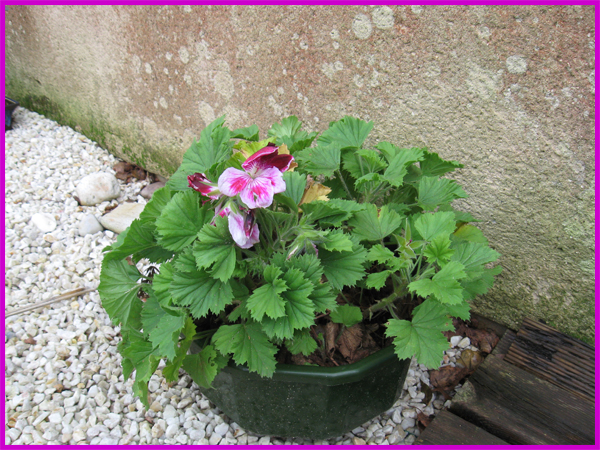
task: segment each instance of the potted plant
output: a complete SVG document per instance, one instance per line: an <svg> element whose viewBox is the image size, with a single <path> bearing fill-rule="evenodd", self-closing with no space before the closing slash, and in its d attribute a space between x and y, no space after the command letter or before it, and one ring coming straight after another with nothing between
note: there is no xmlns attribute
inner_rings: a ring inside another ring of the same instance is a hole
<svg viewBox="0 0 600 450"><path fill-rule="evenodd" d="M489 290L500 267L489 267L500 255L491 248L470 214L454 210L451 201L468 196L455 181L442 177L462 165L422 148L400 148L388 141L362 148L373 124L349 116L333 123L321 134L305 132L294 115L273 125L261 141L257 125L231 131L220 117L207 127L184 155L182 164L163 189L156 191L137 220L106 250L99 289L103 305L114 324L121 326L122 341L119 345L125 380L135 371L134 391L148 407L148 380L163 360L162 377L175 382L184 368L211 400L242 427L261 434L320 438L341 435L391 407L401 391L411 357L430 368L437 368L449 343L442 332L452 328L452 317L469 318L469 300Z"/></svg>

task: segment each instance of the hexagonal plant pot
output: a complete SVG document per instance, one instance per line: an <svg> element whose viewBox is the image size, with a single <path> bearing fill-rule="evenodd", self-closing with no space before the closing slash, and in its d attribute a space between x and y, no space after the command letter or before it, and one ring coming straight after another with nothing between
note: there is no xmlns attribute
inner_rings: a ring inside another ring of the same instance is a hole
<svg viewBox="0 0 600 450"><path fill-rule="evenodd" d="M202 389L203 394L228 416L246 430L259 434L281 437L296 437L318 439L337 437L361 425L392 407L400 395L411 360L398 360L391 345L358 362L348 365L336 367L302 366L278 364L272 378L263 378L255 373L250 373L247 367L231 364L223 369L214 380L212 389Z"/></svg>

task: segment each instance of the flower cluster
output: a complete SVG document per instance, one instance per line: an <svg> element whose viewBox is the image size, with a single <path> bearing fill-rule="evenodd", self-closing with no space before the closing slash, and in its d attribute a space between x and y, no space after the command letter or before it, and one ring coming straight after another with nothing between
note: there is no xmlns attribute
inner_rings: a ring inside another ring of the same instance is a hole
<svg viewBox="0 0 600 450"><path fill-rule="evenodd" d="M216 185L206 178L205 174L197 173L188 176L189 186L212 200L219 200L216 210L221 217L228 217L228 224L231 235L238 246L245 249L249 248L259 241L259 229L255 219L254 209L269 207L272 203L275 194L285 192L286 186L282 173L288 170L294 158L289 154L279 154L279 147L269 144L246 159L242 164L243 171L232 167L227 168L220 176Z"/></svg>

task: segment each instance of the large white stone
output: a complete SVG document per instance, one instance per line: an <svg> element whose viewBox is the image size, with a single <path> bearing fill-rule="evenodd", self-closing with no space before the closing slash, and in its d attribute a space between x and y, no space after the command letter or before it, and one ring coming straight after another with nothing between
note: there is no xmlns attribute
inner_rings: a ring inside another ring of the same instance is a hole
<svg viewBox="0 0 600 450"><path fill-rule="evenodd" d="M116 233L122 233L135 219L139 218L140 213L144 210L144 205L136 203L124 203L100 218L100 223L103 227Z"/></svg>
<svg viewBox="0 0 600 450"><path fill-rule="evenodd" d="M32 216L31 221L36 228L45 233L50 232L56 229L57 225L56 219L53 215L46 213L37 213Z"/></svg>
<svg viewBox="0 0 600 450"><path fill-rule="evenodd" d="M86 206L93 206L105 201L117 198L120 194L120 187L118 181L115 176L109 173L102 172L89 175L80 180L76 188L76 194L79 199L80 204Z"/></svg>

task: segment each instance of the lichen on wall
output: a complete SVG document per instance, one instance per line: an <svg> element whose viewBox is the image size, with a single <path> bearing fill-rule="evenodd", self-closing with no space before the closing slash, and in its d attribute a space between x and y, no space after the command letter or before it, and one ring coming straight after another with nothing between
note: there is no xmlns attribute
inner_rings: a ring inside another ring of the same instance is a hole
<svg viewBox="0 0 600 450"><path fill-rule="evenodd" d="M500 254L504 270L490 293L472 302L477 311L516 329L525 316L543 320L572 335L591 341L594 336L594 200L595 34L593 6L154 6L8 6L6 12L6 92L24 105L83 131L115 154L166 176L175 170L186 150L205 125L224 113L231 128L257 124L263 131L287 115L297 115L309 131L322 131L329 122L348 114L376 122L369 141L388 140L403 146L423 146L466 165L455 176L470 196L458 205L483 221L478 224Z"/></svg>

